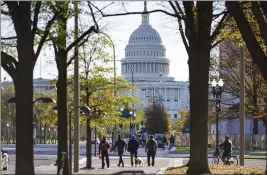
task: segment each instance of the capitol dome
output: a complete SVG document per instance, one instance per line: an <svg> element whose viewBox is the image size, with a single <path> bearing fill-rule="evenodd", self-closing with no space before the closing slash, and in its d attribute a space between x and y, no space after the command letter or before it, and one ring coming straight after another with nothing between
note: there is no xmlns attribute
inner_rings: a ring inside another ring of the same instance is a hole
<svg viewBox="0 0 267 175"><path fill-rule="evenodd" d="M161 43L162 43L162 40L158 32L149 25L140 25L131 35L129 39L129 43L142 42Z"/></svg>
<svg viewBox="0 0 267 175"><path fill-rule="evenodd" d="M174 81L173 77L169 76L169 59L166 58L166 51L165 47L162 42L160 34L154 29L152 27L149 23L149 14L142 14L142 21L140 26L135 30L131 34L127 45L125 48L125 57L121 61L121 72L122 76L129 80L131 80L133 73L135 81L143 81L147 80L152 81ZM144 12L147 12L146 5L145 6Z"/></svg>

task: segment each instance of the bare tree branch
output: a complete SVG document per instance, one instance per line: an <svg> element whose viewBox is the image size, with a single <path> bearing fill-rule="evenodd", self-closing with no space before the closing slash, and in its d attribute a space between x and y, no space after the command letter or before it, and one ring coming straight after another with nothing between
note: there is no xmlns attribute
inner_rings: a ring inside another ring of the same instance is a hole
<svg viewBox="0 0 267 175"><path fill-rule="evenodd" d="M219 34L221 29L222 29L222 28L224 24L224 23L228 17L229 16L227 11L224 11L223 16L216 27L211 36L211 41L214 42L214 41Z"/></svg>
<svg viewBox="0 0 267 175"><path fill-rule="evenodd" d="M45 42L50 32L50 30L52 26L56 20L59 15L59 12L56 12L53 17L49 20L45 28L44 34L41 39L38 46L35 56L35 61L36 61L38 57Z"/></svg>
<svg viewBox="0 0 267 175"><path fill-rule="evenodd" d="M101 9L100 9L92 3L89 1L87 2L90 3L90 4L99 11L97 12L101 12L100 13L105 9L114 3L114 1L113 1Z"/></svg>
<svg viewBox="0 0 267 175"><path fill-rule="evenodd" d="M38 17L39 15L42 2L43 1L37 1L35 7L34 12L33 25L32 32L34 36L35 34L37 29L38 21Z"/></svg>
<svg viewBox="0 0 267 175"><path fill-rule="evenodd" d="M96 30L95 27L96 26L91 26L90 28L79 37L71 44L69 46L67 49L67 53L69 51L77 44L87 36L87 35L92 33L93 32L97 33L100 32Z"/></svg>
<svg viewBox="0 0 267 175"><path fill-rule="evenodd" d="M179 11L179 13L180 13L182 18L185 19L185 15L182 9L177 1L175 1L175 3Z"/></svg>
<svg viewBox="0 0 267 175"><path fill-rule="evenodd" d="M18 63L16 59L10 55L2 51L1 52L1 65L7 73L11 76L14 81L15 79L15 73L17 66Z"/></svg>
<svg viewBox="0 0 267 175"><path fill-rule="evenodd" d="M85 43L86 42L87 42L90 36L90 34L88 34L87 37L88 38L86 38L79 44L78 45L79 47L84 45ZM75 56L74 56L72 57L71 57L67 63L67 67L70 65L75 58Z"/></svg>
<svg viewBox="0 0 267 175"><path fill-rule="evenodd" d="M1 40L8 40L17 39L17 36L14 36L10 37L1 37Z"/></svg>
<svg viewBox="0 0 267 175"><path fill-rule="evenodd" d="M91 3L98 11L99 12L100 12L103 17L107 17L118 16L123 16L133 14L147 14L157 12L161 12L166 14L170 16L177 17L176 15L160 9L150 11L142 12L128 12L124 13L110 14L104 14L99 8L95 6Z"/></svg>
<svg viewBox="0 0 267 175"><path fill-rule="evenodd" d="M218 40L214 43L212 44L211 48L214 48L215 47L223 41L225 39L221 39L219 40Z"/></svg>
<svg viewBox="0 0 267 175"><path fill-rule="evenodd" d="M187 53L189 53L189 46L185 36L182 24L182 20L181 16L180 16L178 11L171 1L169 1L169 3L174 11L177 15L178 23L180 34L182 38L182 40L185 46Z"/></svg>
<svg viewBox="0 0 267 175"><path fill-rule="evenodd" d="M96 27L96 31L99 31L99 27L97 22L96 21L94 13L92 8L90 4L90 2L88 2L88 5L91 12L91 15L93 19L94 23Z"/></svg>

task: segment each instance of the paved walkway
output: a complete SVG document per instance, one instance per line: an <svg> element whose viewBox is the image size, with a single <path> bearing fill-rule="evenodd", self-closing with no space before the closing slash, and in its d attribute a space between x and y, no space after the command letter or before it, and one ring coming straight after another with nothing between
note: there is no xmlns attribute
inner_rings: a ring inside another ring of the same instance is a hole
<svg viewBox="0 0 267 175"><path fill-rule="evenodd" d="M85 168L86 162L86 158L84 158L80 159L80 171L77 173L73 173L76 174L116 174L123 171L138 171L142 170L145 174L162 174L163 170L168 167L174 166L178 166L182 165L183 161L182 159L178 158L173 159L165 158L156 158L154 167L150 166L149 168L147 165L147 159L143 158L145 165L142 167L132 167L130 163L130 159L128 156L123 158L125 167L119 167L117 166L119 159L118 157L111 156L110 159L110 168L101 169L101 159L97 158L93 158L93 162L92 163L94 167L94 168L89 170ZM45 166L35 167L35 173L38 174L55 174L57 171L57 167L52 165L49 165Z"/></svg>

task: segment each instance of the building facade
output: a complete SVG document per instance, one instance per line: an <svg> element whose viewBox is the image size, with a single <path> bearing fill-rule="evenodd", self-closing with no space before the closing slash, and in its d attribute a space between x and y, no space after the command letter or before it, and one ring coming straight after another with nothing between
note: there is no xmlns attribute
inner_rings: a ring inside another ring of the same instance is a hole
<svg viewBox="0 0 267 175"><path fill-rule="evenodd" d="M173 77L169 74L170 70L169 68L170 60L166 56L166 49L162 42L161 36L149 23L149 14L142 14L142 20L141 24L130 36L129 41L125 49L125 57L121 59L121 75L130 82L133 81L135 85L135 90L134 94L145 103L136 104L135 109L147 107L149 103L153 100L158 103L162 103L172 118L179 118L179 110L184 109L189 109L189 82L175 81ZM130 96L133 92L127 92ZM146 6L144 11L147 11Z"/></svg>

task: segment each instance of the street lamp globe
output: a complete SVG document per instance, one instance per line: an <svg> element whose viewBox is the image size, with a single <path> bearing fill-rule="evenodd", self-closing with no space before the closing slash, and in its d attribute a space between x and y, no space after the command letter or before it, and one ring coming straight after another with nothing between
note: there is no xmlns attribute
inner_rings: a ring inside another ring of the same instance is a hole
<svg viewBox="0 0 267 175"><path fill-rule="evenodd" d="M9 123L7 123L7 127L9 127Z"/></svg>
<svg viewBox="0 0 267 175"><path fill-rule="evenodd" d="M122 107L121 106L120 111L124 111L124 108Z"/></svg>
<svg viewBox="0 0 267 175"><path fill-rule="evenodd" d="M216 87L217 83L215 79L213 79L212 84L211 82L212 87Z"/></svg>
<svg viewBox="0 0 267 175"><path fill-rule="evenodd" d="M132 115L133 113L133 111L130 111L129 114Z"/></svg>
<svg viewBox="0 0 267 175"><path fill-rule="evenodd" d="M218 83L219 87L222 87L224 84L223 80L221 78Z"/></svg>

